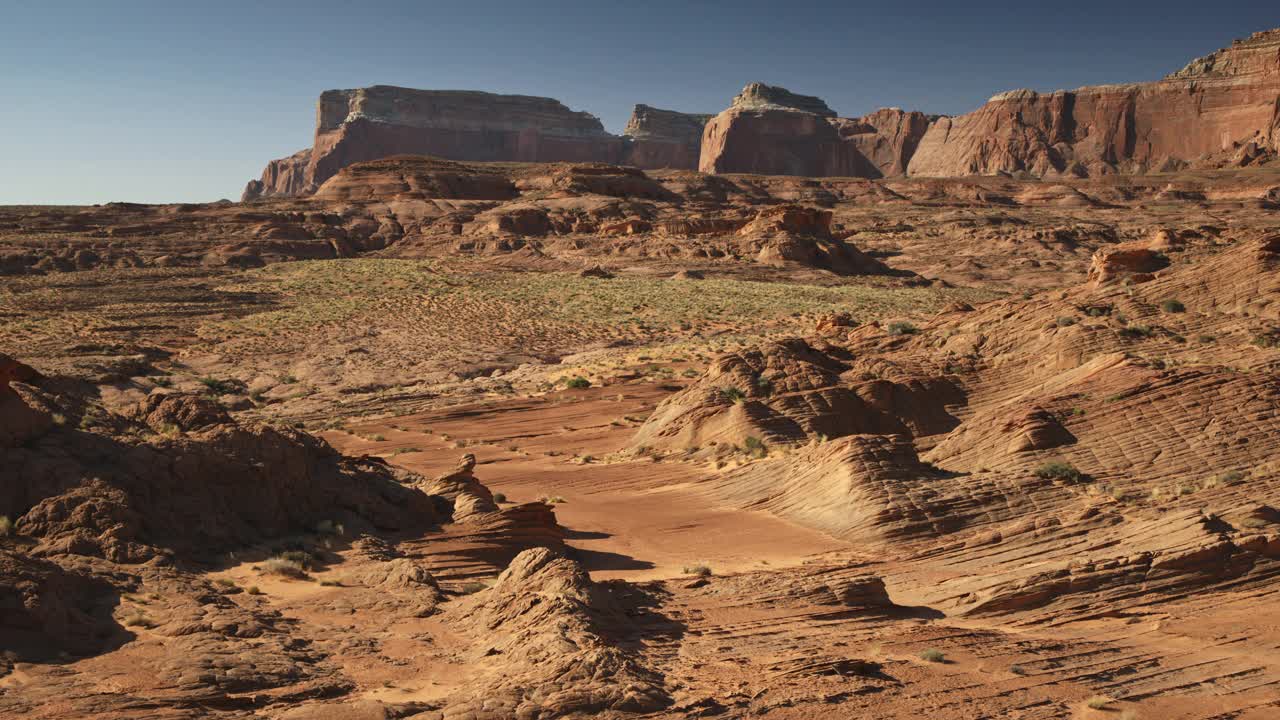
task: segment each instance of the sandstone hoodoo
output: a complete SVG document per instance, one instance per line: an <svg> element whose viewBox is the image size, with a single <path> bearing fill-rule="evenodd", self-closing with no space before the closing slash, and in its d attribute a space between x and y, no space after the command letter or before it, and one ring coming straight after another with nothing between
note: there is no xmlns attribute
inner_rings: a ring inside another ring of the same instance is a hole
<svg viewBox="0 0 1280 720"><path fill-rule="evenodd" d="M883 109L861 118L840 118L819 98L795 94L786 89L753 82L746 86L727 109L709 122L703 134L699 170L709 173L739 173L876 178L905 174L908 162L929 125L930 118L919 112L907 112L894 108Z"/></svg>
<svg viewBox="0 0 1280 720"><path fill-rule="evenodd" d="M1002 93L974 112L954 118L941 118L928 130L908 168L915 176L947 176L1006 173L1020 173L1037 177L1069 175L1081 176L1169 171L1190 166L1206 167L1256 164L1273 158L1280 149L1280 29L1258 33L1195 61L1160 81L1148 83L1098 86L1044 94L1025 89Z"/></svg>

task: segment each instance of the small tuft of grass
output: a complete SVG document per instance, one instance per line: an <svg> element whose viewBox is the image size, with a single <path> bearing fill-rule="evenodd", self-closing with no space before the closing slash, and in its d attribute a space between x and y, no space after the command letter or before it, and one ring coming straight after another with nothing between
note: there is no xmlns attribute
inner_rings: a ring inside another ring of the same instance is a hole
<svg viewBox="0 0 1280 720"><path fill-rule="evenodd" d="M712 575L712 570L708 566L701 564L695 564L697 565L686 566L682 568L682 572L687 575L691 575L699 577L708 577Z"/></svg>
<svg viewBox="0 0 1280 720"><path fill-rule="evenodd" d="M1060 327L1065 327L1075 325L1078 321L1073 317L1063 316L1056 319L1056 325Z"/></svg>
<svg viewBox="0 0 1280 720"><path fill-rule="evenodd" d="M746 436L744 440L744 448L747 454L756 458L762 458L768 455L768 450L766 445L760 438L753 436Z"/></svg>
<svg viewBox="0 0 1280 720"><path fill-rule="evenodd" d="M741 390L733 386L727 386L720 389L721 396L727 400L734 403L740 403L744 401L747 395Z"/></svg>
<svg viewBox="0 0 1280 720"><path fill-rule="evenodd" d="M560 496L556 495L549 495L541 498L541 501L546 504L560 504L566 502L564 498Z"/></svg>
<svg viewBox="0 0 1280 720"><path fill-rule="evenodd" d="M1029 672L1025 667L1019 664L1011 665L1009 669L1011 673L1021 676L1025 675Z"/></svg>
<svg viewBox="0 0 1280 720"><path fill-rule="evenodd" d="M1103 696L1094 696L1085 701L1085 705L1091 709L1102 709L1113 703L1110 698Z"/></svg>
<svg viewBox="0 0 1280 720"><path fill-rule="evenodd" d="M260 595L263 593L258 586L253 585L246 588L246 593L250 595Z"/></svg>
<svg viewBox="0 0 1280 720"><path fill-rule="evenodd" d="M1040 465L1035 471L1035 476L1042 479L1055 480L1060 480L1072 483L1079 483L1084 479L1084 475L1080 471L1070 464L1062 461L1052 461Z"/></svg>
<svg viewBox="0 0 1280 720"><path fill-rule="evenodd" d="M236 583L232 580L227 578L218 578L214 580L215 584L225 588L229 588L236 587Z"/></svg>
<svg viewBox="0 0 1280 720"><path fill-rule="evenodd" d="M946 657L942 651L935 649L928 649L920 653L920 658L928 662L939 663L945 661Z"/></svg>
<svg viewBox="0 0 1280 720"><path fill-rule="evenodd" d="M1161 303L1162 310L1167 313L1183 313L1186 309L1185 304L1176 299L1167 299Z"/></svg>
<svg viewBox="0 0 1280 720"><path fill-rule="evenodd" d="M488 589L488 585L485 583L477 581L471 581L463 584L459 589L460 593L468 595L473 594Z"/></svg>
<svg viewBox="0 0 1280 720"><path fill-rule="evenodd" d="M7 516L0 516L0 537L8 537L14 535L15 530L13 521Z"/></svg>

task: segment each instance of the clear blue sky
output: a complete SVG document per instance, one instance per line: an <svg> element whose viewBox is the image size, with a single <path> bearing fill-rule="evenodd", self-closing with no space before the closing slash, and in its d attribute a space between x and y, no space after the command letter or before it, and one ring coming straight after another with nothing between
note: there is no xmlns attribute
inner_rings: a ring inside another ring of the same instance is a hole
<svg viewBox="0 0 1280 720"><path fill-rule="evenodd" d="M1255 30L1280 26L1280 3L1261 0L1118 0L1053 3L960 1L852 2L793 0L713 2L524 0L451 2L217 1L0 0L0 204L202 201L237 197L247 179L258 176L266 161L309 146L316 98L323 89L385 84L438 89L470 89L549 96L600 116L608 130L619 132L635 102L684 111L718 112L745 83L757 80L820 96L842 115L859 115L885 105L948 114L968 112L996 92L1021 87L1048 90L1098 83L1151 80Z"/></svg>

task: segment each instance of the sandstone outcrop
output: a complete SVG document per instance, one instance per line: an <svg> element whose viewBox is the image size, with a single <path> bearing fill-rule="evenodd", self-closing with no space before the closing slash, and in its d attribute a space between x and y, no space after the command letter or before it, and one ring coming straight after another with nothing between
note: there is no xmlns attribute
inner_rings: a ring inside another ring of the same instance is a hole
<svg viewBox="0 0 1280 720"><path fill-rule="evenodd" d="M650 713L670 705L660 674L644 666L622 640L634 623L619 592L627 588L593 583L580 564L545 548L530 549L515 557L490 589L483 591L459 611L457 622L477 636L477 651L484 657L498 657L502 661L484 670L450 701L444 717L485 720L514 717L549 718L580 714Z"/></svg>
<svg viewBox="0 0 1280 720"><path fill-rule="evenodd" d="M712 116L708 114L690 114L656 108L637 103L622 134L630 140L625 162L640 168L653 169L662 168L693 169L698 166L701 138L706 124Z"/></svg>
<svg viewBox="0 0 1280 720"><path fill-rule="evenodd" d="M707 173L740 173L877 178L905 173L908 161L929 125L929 118L919 112L905 112L895 108L883 109L861 118L852 119L840 118L818 98L794 94L782 88L752 82L734 99L731 107L718 115L707 124L703 137L699 169Z"/></svg>
<svg viewBox="0 0 1280 720"><path fill-rule="evenodd" d="M46 424L39 437L5 450L5 463L0 472L0 515L14 519L18 532L38 542L34 552L44 556L83 555L131 564L162 556L209 557L223 550L327 522L341 522L353 528L425 528L437 522L436 503L426 494L407 485L416 478L379 462L343 457L321 440L297 430L233 421L221 408L201 396L163 393L149 396L131 417L111 414L68 393L51 394L27 385L32 399L5 402L43 403L67 417L80 418L80 428L100 427L98 432L79 432Z"/></svg>
<svg viewBox="0 0 1280 720"><path fill-rule="evenodd" d="M325 91L318 102L315 144L307 155L300 153L269 165L262 180L246 189L245 198L311 193L339 170L353 163L402 154L422 154L457 160L541 162L558 161L621 161L625 141L606 132L598 119L588 113L572 111L554 99L467 91L417 90L387 86L375 86L361 89ZM296 166L305 156L307 164L300 177Z"/></svg>
<svg viewBox="0 0 1280 720"><path fill-rule="evenodd" d="M1045 94L1021 89L996 95L984 106L966 115L938 120L926 133L907 169L914 176L950 176L1007 173L1039 177L1168 171L1191 165L1251 164L1280 150L1280 29L1258 33L1203 58L1157 82L1089 87Z"/></svg>
<svg viewBox="0 0 1280 720"><path fill-rule="evenodd" d="M358 89L325 91L318 101L314 146L290 156L269 162L261 178L248 182L241 199L309 195L343 168L355 163L406 154L429 155L451 160L526 162L597 162L634 165L646 168L693 168L697 166L698 146L707 117L637 105L623 135L609 134L594 115L571 110L555 99L468 91L421 90L388 86L374 86Z"/></svg>

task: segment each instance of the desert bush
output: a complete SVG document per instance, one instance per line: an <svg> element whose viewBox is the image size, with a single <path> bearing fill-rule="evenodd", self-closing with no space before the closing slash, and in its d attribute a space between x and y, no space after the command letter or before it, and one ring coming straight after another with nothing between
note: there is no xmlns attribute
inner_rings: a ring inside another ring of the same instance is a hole
<svg viewBox="0 0 1280 720"><path fill-rule="evenodd" d="M945 659L945 653L936 649L928 649L920 653L920 658L925 661L937 663L943 662Z"/></svg>
<svg viewBox="0 0 1280 720"><path fill-rule="evenodd" d="M0 537L5 537L12 536L15 531L13 521L7 516L0 516Z"/></svg>
<svg viewBox="0 0 1280 720"><path fill-rule="evenodd" d="M209 394L216 396L231 394L237 391L238 387L236 382L216 379L211 377L199 378L199 382L204 385Z"/></svg>
<svg viewBox="0 0 1280 720"><path fill-rule="evenodd" d="M542 498L541 497L541 501L546 504L560 504L566 502L564 498L560 496L556 495L549 495Z"/></svg>
<svg viewBox="0 0 1280 720"><path fill-rule="evenodd" d="M1063 327L1075 325L1077 321L1074 317L1064 316L1062 317L1058 317L1056 321L1056 326Z"/></svg>
<svg viewBox="0 0 1280 720"><path fill-rule="evenodd" d="M488 584L478 581L471 581L463 584L458 590L463 594L473 594L484 590L488 588Z"/></svg>
<svg viewBox="0 0 1280 720"><path fill-rule="evenodd" d="M1167 299L1161 303L1161 308L1167 313L1181 313L1185 311L1186 307L1182 302L1176 299Z"/></svg>
<svg viewBox="0 0 1280 720"><path fill-rule="evenodd" d="M263 593L258 586L253 585L246 588L246 593L250 595L260 595Z"/></svg>
<svg viewBox="0 0 1280 720"><path fill-rule="evenodd" d="M1085 705L1091 709L1101 709L1107 707L1112 701L1111 699L1103 696L1093 696L1086 701Z"/></svg>
<svg viewBox="0 0 1280 720"><path fill-rule="evenodd" d="M743 402L747 395L741 390L732 386L727 386L720 389L720 394L726 399L732 402L737 403Z"/></svg>
<svg viewBox="0 0 1280 720"><path fill-rule="evenodd" d="M712 571L708 566L701 564L695 564L697 565L686 566L682 568L682 572L688 575L692 575L700 577L708 577L712 575Z"/></svg>
<svg viewBox="0 0 1280 720"><path fill-rule="evenodd" d="M767 447L763 441L759 438L754 436L746 436L744 440L744 448L747 453L754 457L765 457L768 452Z"/></svg>
<svg viewBox="0 0 1280 720"><path fill-rule="evenodd" d="M917 328L909 322L893 322L888 325L887 334L891 336L898 336L914 334L918 332Z"/></svg>
<svg viewBox="0 0 1280 720"><path fill-rule="evenodd" d="M301 579L308 577L307 572L308 565L286 556L293 553L287 553L269 559L260 565L263 573Z"/></svg>
<svg viewBox="0 0 1280 720"><path fill-rule="evenodd" d="M1077 483L1083 480L1084 476L1080 471L1070 464L1062 461L1051 461L1040 465L1035 471L1035 475L1039 478L1044 479L1068 481L1066 482Z"/></svg>
<svg viewBox="0 0 1280 720"><path fill-rule="evenodd" d="M493 499L495 503L504 503L509 502L505 494L500 492L493 494Z"/></svg>
<svg viewBox="0 0 1280 720"><path fill-rule="evenodd" d="M577 376L568 380L567 380L565 384L568 389L583 389L591 387L591 382L583 376Z"/></svg>
<svg viewBox="0 0 1280 720"><path fill-rule="evenodd" d="M1120 334L1125 337L1132 338L1144 338L1149 337L1154 334L1154 330L1150 326L1142 325L1131 325L1121 329Z"/></svg>
<svg viewBox="0 0 1280 720"><path fill-rule="evenodd" d="M122 623L127 627L140 627L149 629L155 627L155 623L145 614L139 611L130 614L124 617Z"/></svg>
<svg viewBox="0 0 1280 720"><path fill-rule="evenodd" d="M1218 482L1225 485L1229 485L1237 483L1244 480L1245 476L1243 472L1239 471L1230 471L1225 473L1224 473L1218 477Z"/></svg>

